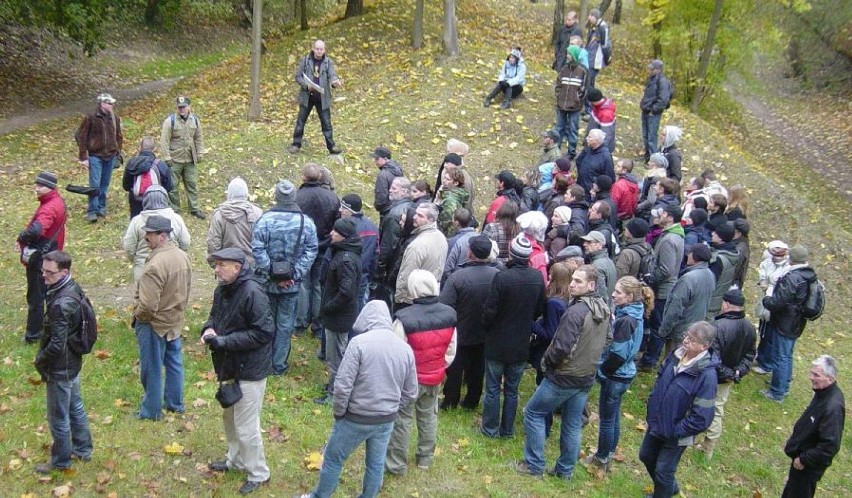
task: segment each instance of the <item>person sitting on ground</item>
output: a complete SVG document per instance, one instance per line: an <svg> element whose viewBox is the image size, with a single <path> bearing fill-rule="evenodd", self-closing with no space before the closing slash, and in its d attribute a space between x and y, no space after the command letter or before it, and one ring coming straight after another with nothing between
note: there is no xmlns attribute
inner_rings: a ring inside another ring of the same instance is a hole
<svg viewBox="0 0 852 498"><path fill-rule="evenodd" d="M514 48L510 52L502 66L498 76L498 82L484 99L484 107L489 107L495 98L502 93L504 97L503 102L499 108L506 109L510 108L512 104L512 100L518 97L523 93L525 81L526 65L522 56L521 52L518 48Z"/></svg>

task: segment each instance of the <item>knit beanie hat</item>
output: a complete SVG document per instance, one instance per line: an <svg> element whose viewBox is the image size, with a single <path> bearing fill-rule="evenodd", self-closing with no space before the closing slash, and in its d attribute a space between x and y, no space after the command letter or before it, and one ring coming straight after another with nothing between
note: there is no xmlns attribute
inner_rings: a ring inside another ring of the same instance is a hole
<svg viewBox="0 0 852 498"><path fill-rule="evenodd" d="M717 224L713 230L719 237L722 241L727 242L731 242L735 235L735 231L733 225L728 222Z"/></svg>
<svg viewBox="0 0 852 498"><path fill-rule="evenodd" d="M345 238L349 238L353 236L357 233L357 223L354 218L348 217L340 218L336 220L333 226L333 230Z"/></svg>
<svg viewBox="0 0 852 498"><path fill-rule="evenodd" d="M492 245L490 239L484 235L479 235L469 238L469 250L477 259L484 260L488 258L491 252Z"/></svg>
<svg viewBox="0 0 852 498"><path fill-rule="evenodd" d="M633 218L625 225L628 230L633 238L644 238L647 234L649 230L649 223L645 220L641 218Z"/></svg>
<svg viewBox="0 0 852 498"><path fill-rule="evenodd" d="M295 203L296 197L296 189L292 182L288 180L281 180L277 185L275 191L275 199L276 203L284 204L291 203Z"/></svg>
<svg viewBox="0 0 852 498"><path fill-rule="evenodd" d="M461 156L455 153L448 153L444 158L442 164L450 163L456 166L460 166L462 164L462 160Z"/></svg>
<svg viewBox="0 0 852 498"><path fill-rule="evenodd" d="M580 58L580 49L579 47L574 45L570 45L567 50L567 51L571 56L574 62L579 62Z"/></svg>
<svg viewBox="0 0 852 498"><path fill-rule="evenodd" d="M532 247L530 242L525 235L521 234L513 239L510 248L510 254L512 258L525 261L529 259L532 251Z"/></svg>
<svg viewBox="0 0 852 498"><path fill-rule="evenodd" d="M362 208L362 201L359 195L353 193L345 195L341 200L341 206L354 214L360 213Z"/></svg>
<svg viewBox="0 0 852 498"><path fill-rule="evenodd" d="M660 168L667 169L669 164L668 160L664 154L658 152L651 155L649 159L649 163L653 163ZM650 164L649 167L650 169Z"/></svg>
<svg viewBox="0 0 852 498"><path fill-rule="evenodd" d="M152 185L145 191L142 202L143 210L148 210L163 209L169 207L168 193L161 185Z"/></svg>
<svg viewBox="0 0 852 498"><path fill-rule="evenodd" d="M593 183L598 187L598 192L608 192L611 190L613 183L612 179L606 175L598 175Z"/></svg>
<svg viewBox="0 0 852 498"><path fill-rule="evenodd" d="M235 177L229 184L227 190L227 200L247 199L248 195L248 188L246 183L241 177Z"/></svg>
<svg viewBox="0 0 852 498"><path fill-rule="evenodd" d="M732 289L723 294L723 300L727 302L732 305L742 307L745 303L745 297L740 289Z"/></svg>
<svg viewBox="0 0 852 498"><path fill-rule="evenodd" d="M739 218L733 221L733 225L736 231L740 232L741 236L745 237L749 235L750 229L750 223L744 218Z"/></svg>
<svg viewBox="0 0 852 498"><path fill-rule="evenodd" d="M597 102L603 99L603 94L598 88L592 88L587 91L587 101L591 103Z"/></svg>
<svg viewBox="0 0 852 498"><path fill-rule="evenodd" d="M56 173L45 171L41 171L36 177L34 183L51 189L56 189L58 180Z"/></svg>
<svg viewBox="0 0 852 498"><path fill-rule="evenodd" d="M555 162L556 165L560 172L565 173L569 173L571 168L571 160L565 157L559 157Z"/></svg>
<svg viewBox="0 0 852 498"><path fill-rule="evenodd" d="M711 257L711 253L710 248L706 245L702 243L697 243L691 245L689 249L688 254L692 254L693 259L696 263L701 262L706 262L710 261Z"/></svg>
<svg viewBox="0 0 852 498"><path fill-rule="evenodd" d="M571 217L571 208L567 206L560 206L554 209L554 214L558 217L562 224L566 224L570 221Z"/></svg>
<svg viewBox="0 0 852 498"><path fill-rule="evenodd" d="M791 264L802 264L807 263L808 257L808 252L805 247L800 245L796 245L791 248L789 252L789 259Z"/></svg>

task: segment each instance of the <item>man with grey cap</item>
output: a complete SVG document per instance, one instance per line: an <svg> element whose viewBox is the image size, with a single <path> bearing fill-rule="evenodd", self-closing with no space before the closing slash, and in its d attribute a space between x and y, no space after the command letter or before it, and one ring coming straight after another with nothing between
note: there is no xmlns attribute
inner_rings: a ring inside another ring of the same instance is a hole
<svg viewBox="0 0 852 498"><path fill-rule="evenodd" d="M276 335L267 295L262 285L257 282L242 250L236 247L226 247L210 254L218 284L215 290L209 317L202 327L201 342L207 344L212 354L212 360L219 382L239 384L242 395L234 405L224 408L223 419L228 449L225 460L212 461L208 468L213 471L239 470L247 473L247 479L239 490L239 494L248 494L269 481L270 472L266 463L260 427L260 416L263 404L267 378L272 372L272 344Z"/></svg>
<svg viewBox="0 0 852 498"><path fill-rule="evenodd" d="M308 277L312 265L317 256L318 246L316 227L310 217L303 214L296 200L296 188L289 180L280 180L275 189L275 203L272 208L261 216L254 226L252 245L256 275L265 286L276 327L275 340L273 346L273 376L287 373L291 339L294 329L299 287L302 280Z"/></svg>
<svg viewBox="0 0 852 498"><path fill-rule="evenodd" d="M560 139L559 134L552 130L545 130L540 133L540 142L542 147L542 151L538 161L538 165L555 162L560 157L559 142Z"/></svg>
<svg viewBox="0 0 852 498"><path fill-rule="evenodd" d="M57 174L42 170L36 177L34 183L34 191L39 201L39 205L26 227L18 236L16 242L16 251L21 254L20 261L26 266L28 312L24 339L27 344L37 343L43 329L46 286L42 273L42 256L54 250L63 250L65 238L65 227L67 216L64 200L56 189L58 181Z"/></svg>
<svg viewBox="0 0 852 498"><path fill-rule="evenodd" d="M789 270L777 280L773 293L762 298L763 306L771 313L767 326L767 334L771 334L771 352L769 368L772 373L769 389L761 392L770 401L782 402L789 391L789 387L792 376L794 345L803 332L807 321L803 314L803 307L809 296L811 284L817 279L817 275L808 262L808 251L803 245L795 245L789 251Z"/></svg>
<svg viewBox="0 0 852 498"><path fill-rule="evenodd" d="M178 96L176 100L177 112L166 117L162 124L160 143L162 158L170 167L172 175L173 189L170 193L170 200L175 209L180 209L180 186L183 181L190 213L201 220L206 217L199 207L197 196L197 166L204 151L202 131L198 117L190 109L191 99L185 96Z"/></svg>
<svg viewBox="0 0 852 498"><path fill-rule="evenodd" d="M592 231L582 237L584 249L586 256L587 262L595 267L598 271L596 286L595 288L598 295L609 305L611 298L617 279L617 271L614 264L608 255L606 247L606 240L603 234L598 231Z"/></svg>
<svg viewBox="0 0 852 498"><path fill-rule="evenodd" d="M673 90L672 85L663 73L663 62L655 58L648 66L648 77L643 96L640 102L640 108L642 112L641 123L644 151L644 159L647 164L651 154L658 152L657 139L662 113L669 108Z"/></svg>
<svg viewBox="0 0 852 498"><path fill-rule="evenodd" d="M189 250L191 239L190 233L184 222L183 218L170 207L167 192L162 186L155 185L150 187L145 193L142 201L143 211L132 218L124 235L123 242L124 249L129 259L133 264L133 273L134 281L138 282L148 257L151 252L146 239L144 227L148 219L153 216L161 216L170 220L172 229L168 237L177 243L178 247L185 252Z"/></svg>
<svg viewBox="0 0 852 498"><path fill-rule="evenodd" d="M80 125L75 135L78 147L78 159L80 164L89 171L89 187L98 189L98 195L90 195L87 210L86 220L91 223L95 223L98 219L106 215L106 199L113 171L123 159L121 153L123 146L123 137L121 121L114 112L114 107L116 100L109 94L103 93L96 96L97 107L94 113L86 115Z"/></svg>
<svg viewBox="0 0 852 498"><path fill-rule="evenodd" d="M144 390L142 401L137 415L139 419L158 420L163 416L161 410L164 404L167 411L179 413L184 412L183 393L184 376L181 352L181 335L185 318L184 313L189 300L192 276L191 264L189 258L170 237L172 230L171 220L162 216L155 215L147 218L143 229L150 252L137 284L134 302L134 326L139 348L141 382ZM165 367L165 388L162 377L162 368Z"/></svg>
<svg viewBox="0 0 852 498"><path fill-rule="evenodd" d="M212 214L207 236L207 262L213 264L212 254L220 250L231 247L241 249L246 257L246 263L250 265L254 263L251 248L254 225L263 213L262 209L248 199L248 186L242 178L236 176L228 185L226 197L226 201L219 205Z"/></svg>

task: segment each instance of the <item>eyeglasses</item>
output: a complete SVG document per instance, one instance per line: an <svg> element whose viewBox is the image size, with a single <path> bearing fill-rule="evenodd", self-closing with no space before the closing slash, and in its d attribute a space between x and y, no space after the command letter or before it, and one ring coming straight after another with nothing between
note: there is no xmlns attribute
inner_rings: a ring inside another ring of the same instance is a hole
<svg viewBox="0 0 852 498"><path fill-rule="evenodd" d="M61 273L62 270L53 271L43 268L42 271L43 274L52 275L50 276L55 275Z"/></svg>

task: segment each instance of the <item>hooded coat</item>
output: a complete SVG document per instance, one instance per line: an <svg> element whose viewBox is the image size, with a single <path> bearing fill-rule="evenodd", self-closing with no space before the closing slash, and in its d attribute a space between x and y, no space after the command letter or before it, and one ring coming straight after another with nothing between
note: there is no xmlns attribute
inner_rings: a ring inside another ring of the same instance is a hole
<svg viewBox="0 0 852 498"><path fill-rule="evenodd" d="M616 211L618 218L623 220L631 218L635 212L638 203L639 187L636 179L632 174L628 173L619 176L613 185L610 194L616 206Z"/></svg>
<svg viewBox="0 0 852 498"><path fill-rule="evenodd" d="M392 183L395 178L404 176L402 168L395 160L388 160L380 169L375 181L374 192L374 207L381 215L385 215L390 209L392 203L389 198L389 190Z"/></svg>
<svg viewBox="0 0 852 498"><path fill-rule="evenodd" d="M224 248L233 247L241 249L246 256L246 264L254 265L254 259L251 248L254 225L263 213L261 208L255 204L245 199L232 199L223 203L212 213L206 241L208 262L212 262L210 255Z"/></svg>
<svg viewBox="0 0 852 498"><path fill-rule="evenodd" d="M141 212L143 208L142 203L142 199L137 198L132 192L135 181L138 176L148 173L152 167L156 167L156 174L160 184L168 193L174 189L170 170L164 161L158 161L153 151L142 151L136 156L130 158L127 162L122 179L122 187L127 192L131 218Z"/></svg>
<svg viewBox="0 0 852 498"><path fill-rule="evenodd" d="M560 387L584 389L592 386L603 349L612 341L610 310L602 298L589 294L572 299L561 319L551 344L545 352L542 362L546 377Z"/></svg>
<svg viewBox="0 0 852 498"><path fill-rule="evenodd" d="M330 247L331 259L326 270L324 283L322 287L322 296L320 312L324 326L329 330L338 333L349 333L357 317L359 310L359 299L361 272L361 259L362 243L357 234L339 242L332 242Z"/></svg>
<svg viewBox="0 0 852 498"><path fill-rule="evenodd" d="M124 249L128 257L133 263L134 280L138 282L148 256L151 252L145 239L145 233L143 229L149 217L154 216L161 216L167 218L171 221L172 230L170 237L182 251L188 251L191 243L190 233L181 216L169 207L166 193L156 192L150 192L143 199L143 211L131 220L125 233L123 241Z"/></svg>
<svg viewBox="0 0 852 498"><path fill-rule="evenodd" d="M643 302L634 302L615 308L612 332L612 340L604 352L600 366L597 373L598 378L604 378L623 383L630 383L635 377L637 372L634 360L639 351L642 342L644 331L644 314L645 308Z"/></svg>

